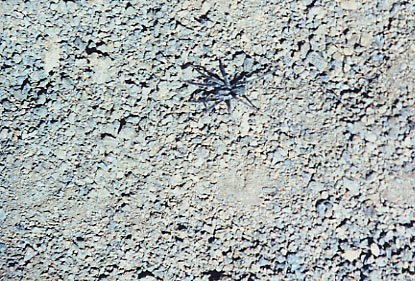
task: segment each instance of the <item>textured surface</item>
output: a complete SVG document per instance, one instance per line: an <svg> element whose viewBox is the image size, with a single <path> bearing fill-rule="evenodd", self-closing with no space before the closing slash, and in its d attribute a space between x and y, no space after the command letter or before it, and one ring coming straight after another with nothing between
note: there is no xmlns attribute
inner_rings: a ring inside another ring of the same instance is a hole
<svg viewBox="0 0 415 281"><path fill-rule="evenodd" d="M415 273L413 246L415 242L415 86L415 7L411 1L258 1L182 1L178 2L134 1L121 3L102 1L1 1L0 6L2 30L0 34L0 142L0 276L2 280L235 280L410 280ZM209 115L202 112L204 106L186 102L197 87L181 82L199 76L190 68L182 68L187 62L216 70L218 58L223 61L229 74L278 67L274 75L248 85L245 93L261 109L258 113L240 103L234 109L235 125L223 105Z"/></svg>

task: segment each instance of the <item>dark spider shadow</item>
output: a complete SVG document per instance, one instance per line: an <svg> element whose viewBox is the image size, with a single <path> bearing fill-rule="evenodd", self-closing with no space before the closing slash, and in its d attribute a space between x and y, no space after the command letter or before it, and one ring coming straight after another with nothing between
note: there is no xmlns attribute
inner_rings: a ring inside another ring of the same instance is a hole
<svg viewBox="0 0 415 281"><path fill-rule="evenodd" d="M268 71L264 74L252 79L250 78L258 73L262 72L263 68L258 69L250 72L243 71L240 73L235 73L231 79L229 77L221 60L219 58L219 69L221 76L209 70L202 66L195 65L189 62L182 65L182 70L191 67L200 75L201 79L197 81L188 80L182 81L188 84L199 86L191 95L188 102L203 103L205 107L204 112L210 112L219 104L223 102L226 104L229 114L232 115L232 101L239 102L258 111L259 110L245 94L245 88L248 84L261 79L269 75L273 74L275 70ZM207 105L212 101L213 105Z"/></svg>

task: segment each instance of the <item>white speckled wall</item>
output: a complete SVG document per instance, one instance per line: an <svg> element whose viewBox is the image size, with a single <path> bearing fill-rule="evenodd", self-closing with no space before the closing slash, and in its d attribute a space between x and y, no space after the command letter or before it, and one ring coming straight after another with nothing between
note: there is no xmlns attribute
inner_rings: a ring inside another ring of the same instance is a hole
<svg viewBox="0 0 415 281"><path fill-rule="evenodd" d="M0 280L412 280L415 273L414 253L415 225L415 104L415 7L412 1L266 1L0 1ZM258 111L232 97L232 115L228 113L224 96L230 94L228 85L205 87L191 83L206 83L206 78L195 70L199 66L220 76L219 59L228 75L255 73L254 78L271 69L276 71L239 89L257 107ZM194 94L205 98L206 107L223 98L210 112L204 112L204 102L189 102Z"/></svg>

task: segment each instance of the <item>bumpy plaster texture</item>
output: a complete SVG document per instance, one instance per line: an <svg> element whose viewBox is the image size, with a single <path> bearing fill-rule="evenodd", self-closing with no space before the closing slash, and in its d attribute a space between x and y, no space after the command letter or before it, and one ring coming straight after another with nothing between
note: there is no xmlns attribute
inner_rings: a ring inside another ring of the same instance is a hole
<svg viewBox="0 0 415 281"><path fill-rule="evenodd" d="M411 1L265 1L102 1L1 1L0 64L0 275L2 280L360 280L409 280L414 276L415 210L415 96L414 92L415 70L415 7ZM189 103L188 99L199 87L182 81L198 79L198 72L182 66L190 63L215 70L218 59L223 60L227 74L276 69L272 75L248 85L244 92L260 110L255 111L238 102L233 109L233 121L224 104L205 114L202 104Z"/></svg>

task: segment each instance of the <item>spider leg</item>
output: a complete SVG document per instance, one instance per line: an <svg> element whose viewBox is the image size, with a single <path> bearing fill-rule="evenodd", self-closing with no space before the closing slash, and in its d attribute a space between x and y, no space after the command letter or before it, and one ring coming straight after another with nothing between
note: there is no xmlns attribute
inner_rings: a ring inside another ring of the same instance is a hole
<svg viewBox="0 0 415 281"><path fill-rule="evenodd" d="M242 103L246 106L251 108L252 106L244 100L238 97L237 99L236 97L236 100Z"/></svg>
<svg viewBox="0 0 415 281"><path fill-rule="evenodd" d="M245 79L241 82L240 83L236 83L235 86L242 86L247 84L253 82L257 81L269 75L274 73L277 69L274 69L252 79ZM248 76L248 77L255 73L256 72L253 72L246 76Z"/></svg>
<svg viewBox="0 0 415 281"><path fill-rule="evenodd" d="M216 98L201 98L196 100L194 100L190 102L199 103L203 103L215 101L214 102L220 101L218 102L223 101Z"/></svg>
<svg viewBox="0 0 415 281"><path fill-rule="evenodd" d="M227 99L229 100L225 100L225 102L227 106L228 113L232 116L232 115L231 100Z"/></svg>
<svg viewBox="0 0 415 281"><path fill-rule="evenodd" d="M234 117L232 111L231 104L231 100L225 100L225 102L227 106L228 114L229 114L231 119L235 126L236 125L237 125L236 119Z"/></svg>
<svg viewBox="0 0 415 281"><path fill-rule="evenodd" d="M254 105L246 95L240 95L246 100L244 100L239 97L238 96L238 100L239 100L243 103L249 107L251 107L258 111L260 109Z"/></svg>
<svg viewBox="0 0 415 281"><path fill-rule="evenodd" d="M222 85L224 82L219 76L211 72L200 66L196 67L194 67L195 70L207 80L212 82L218 85Z"/></svg>
<svg viewBox="0 0 415 281"><path fill-rule="evenodd" d="M247 72L243 72L245 71L241 72L240 74L236 74L232 80L231 80L230 84L232 85L236 85L237 82L244 78L245 78L245 77L247 74Z"/></svg>
<svg viewBox="0 0 415 281"><path fill-rule="evenodd" d="M208 97L203 97L196 100L189 100L190 102L199 103L203 103L203 104L205 107L204 112L208 112L212 110L213 106L214 107L222 101L222 100L215 97L210 98ZM213 105L208 107L207 104L207 102L216 102Z"/></svg>
<svg viewBox="0 0 415 281"><path fill-rule="evenodd" d="M217 86L217 83L203 83L195 82L186 80L183 82L185 82L189 84L200 86L205 87L212 87Z"/></svg>
<svg viewBox="0 0 415 281"><path fill-rule="evenodd" d="M204 109L204 112L209 112L217 105L221 102L223 101L221 100L217 100L214 104Z"/></svg>
<svg viewBox="0 0 415 281"><path fill-rule="evenodd" d="M226 86L230 86L229 80L224 68L224 67L221 60L219 58L219 65L220 71L224 80L224 82Z"/></svg>
<svg viewBox="0 0 415 281"><path fill-rule="evenodd" d="M248 72L244 71L239 74L235 75L236 76L232 79L231 84L236 85L244 85L249 82L249 80L248 78L261 71L259 70L254 70L256 71Z"/></svg>
<svg viewBox="0 0 415 281"><path fill-rule="evenodd" d="M194 102L194 97L198 94L202 92L204 92L204 90L202 89L198 89L193 92L192 93L190 96L189 100L187 101Z"/></svg>

